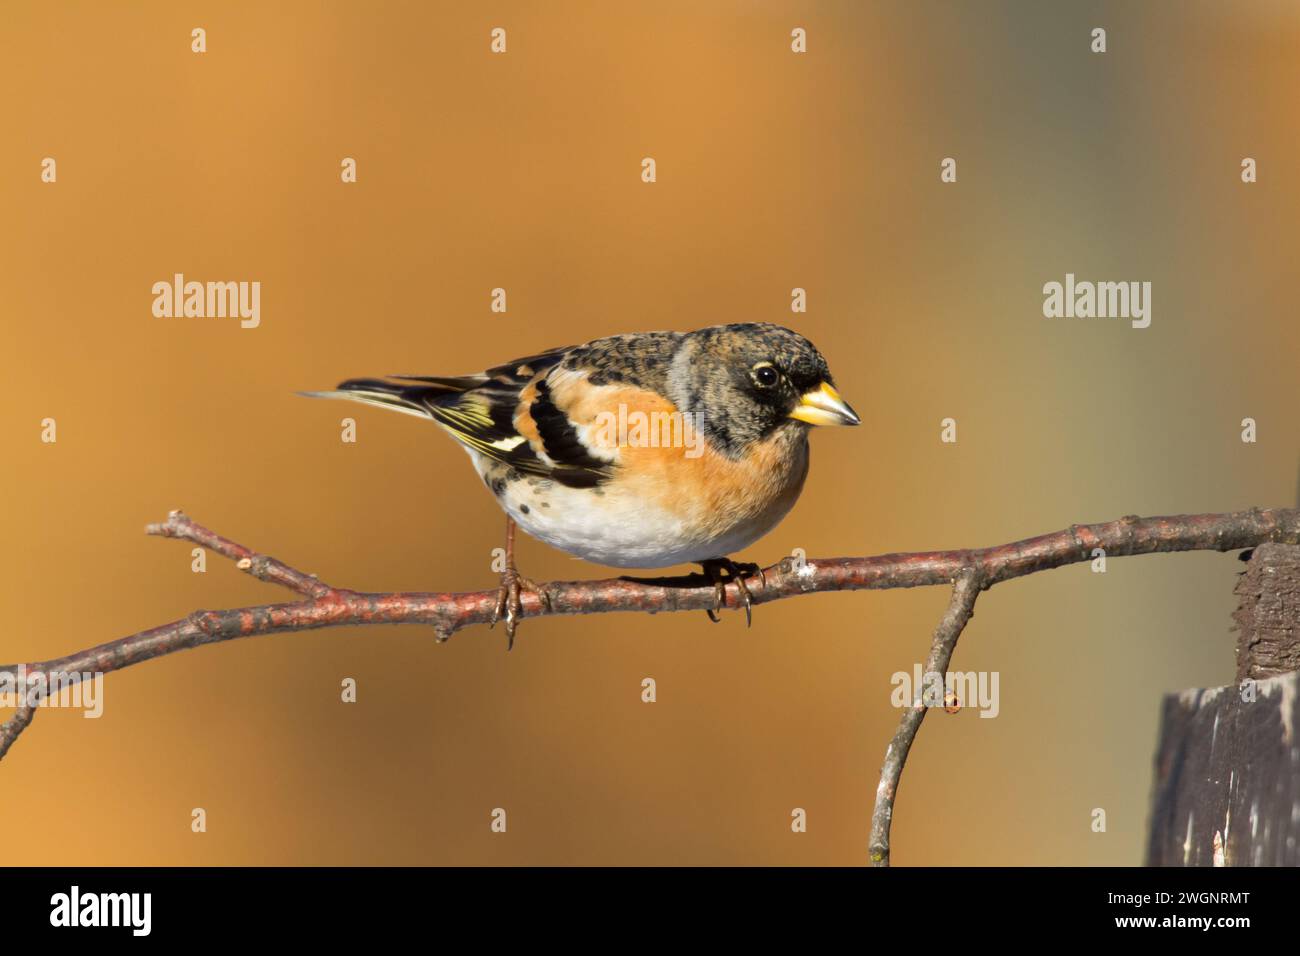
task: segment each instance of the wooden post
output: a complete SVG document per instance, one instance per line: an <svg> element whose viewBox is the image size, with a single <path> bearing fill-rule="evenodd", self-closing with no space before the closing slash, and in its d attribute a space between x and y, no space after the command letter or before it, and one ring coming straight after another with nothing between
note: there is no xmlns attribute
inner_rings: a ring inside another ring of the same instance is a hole
<svg viewBox="0 0 1300 956"><path fill-rule="evenodd" d="M1255 548L1237 585L1237 684L1216 688L1186 691L1165 697L1157 753L1147 864L1157 866L1300 866L1300 547L1268 543Z"/></svg>

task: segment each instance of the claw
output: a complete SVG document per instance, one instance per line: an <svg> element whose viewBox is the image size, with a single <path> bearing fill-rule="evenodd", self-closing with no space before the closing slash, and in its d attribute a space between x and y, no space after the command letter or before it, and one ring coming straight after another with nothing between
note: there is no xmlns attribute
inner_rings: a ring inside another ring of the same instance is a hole
<svg viewBox="0 0 1300 956"><path fill-rule="evenodd" d="M550 611L552 607L550 595L546 590L520 574L514 564L513 558L515 525L512 519L507 518L506 552L506 568L501 573L501 581L496 604L489 622L490 630L504 617L508 651L512 649L518 623L523 615L522 594L525 589L537 594L545 610Z"/></svg>
<svg viewBox="0 0 1300 956"><path fill-rule="evenodd" d="M716 612L726 607L725 585L734 580L737 584L740 599L745 611L747 627L752 626L752 595L744 579L746 575L758 574L762 585L766 587L765 572L758 564L740 564L724 557L700 563L705 574L714 582L716 596L715 607L705 611L711 621L715 623L720 622ZM723 571L727 573L726 577L721 576Z"/></svg>
<svg viewBox="0 0 1300 956"><path fill-rule="evenodd" d="M743 577L737 577L736 579L745 610L747 628L752 626L752 599L748 588Z"/></svg>
<svg viewBox="0 0 1300 956"><path fill-rule="evenodd" d="M496 624L504 618L508 650L512 649L518 622L522 608L520 593L520 576L515 568L511 567L502 573L497 602L489 624L489 628L495 628Z"/></svg>
<svg viewBox="0 0 1300 956"><path fill-rule="evenodd" d="M544 608L549 612L552 608L550 596L546 590L519 573L517 569L511 567L502 573L497 603L489 623L491 629L504 617L507 640L507 650L512 649L518 623L523 614L522 595L525 590L537 594Z"/></svg>
<svg viewBox="0 0 1300 956"><path fill-rule="evenodd" d="M715 593L715 606L711 609L706 609L706 613L710 621L715 624L720 623L720 618L717 612L725 608L725 584L719 577L714 579Z"/></svg>

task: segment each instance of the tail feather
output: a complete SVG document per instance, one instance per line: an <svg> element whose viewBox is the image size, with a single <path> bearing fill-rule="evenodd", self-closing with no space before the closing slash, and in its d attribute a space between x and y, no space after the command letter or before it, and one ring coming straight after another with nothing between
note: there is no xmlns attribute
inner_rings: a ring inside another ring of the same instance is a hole
<svg viewBox="0 0 1300 956"><path fill-rule="evenodd" d="M488 376L484 374L469 376L459 376L455 377L435 376L390 375L390 378L408 382L415 382L431 384L453 392L462 392L482 385L488 381Z"/></svg>
<svg viewBox="0 0 1300 956"><path fill-rule="evenodd" d="M305 397L349 400L384 408L424 418L433 418L432 408L440 404L440 400L461 394L465 389L448 381L417 385L395 383L381 379L360 378L343 381L335 390L299 392Z"/></svg>

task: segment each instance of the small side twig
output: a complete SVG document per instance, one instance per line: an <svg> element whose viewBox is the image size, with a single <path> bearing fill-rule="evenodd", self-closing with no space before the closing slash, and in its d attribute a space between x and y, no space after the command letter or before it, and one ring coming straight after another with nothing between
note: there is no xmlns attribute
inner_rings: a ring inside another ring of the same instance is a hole
<svg viewBox="0 0 1300 956"><path fill-rule="evenodd" d="M146 534L188 540L234 561L237 568L262 581L280 585L311 598L323 597L335 590L312 576L299 571L270 556L259 554L196 523L179 510L172 510L165 521L146 525Z"/></svg>
<svg viewBox="0 0 1300 956"><path fill-rule="evenodd" d="M24 702L19 704L15 711L0 727L0 760L4 757L14 742L32 721L35 715L36 707Z"/></svg>
<svg viewBox="0 0 1300 956"><path fill-rule="evenodd" d="M890 855L890 830L897 788L912 744L928 709L922 689L916 688L917 696L910 707L905 708L894 736L887 749L878 784L872 816L868 858L873 866L888 866ZM973 614L975 602L981 589L981 578L977 569L969 568L962 571L955 580L950 603L934 634L924 673L942 675L946 674L957 641Z"/></svg>

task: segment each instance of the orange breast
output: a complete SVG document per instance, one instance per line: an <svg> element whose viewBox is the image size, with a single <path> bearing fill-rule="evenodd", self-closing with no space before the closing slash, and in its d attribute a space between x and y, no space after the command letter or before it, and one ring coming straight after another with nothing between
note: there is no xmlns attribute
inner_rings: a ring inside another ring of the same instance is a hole
<svg viewBox="0 0 1300 956"><path fill-rule="evenodd" d="M721 538L751 527L761 535L791 508L801 491L808 464L805 430L793 423L754 445L737 461L712 450L699 432L698 423L681 413L670 400L653 392L623 385L591 386L582 376L554 376L550 382L553 401L564 411L592 450L616 453L617 465L614 479L604 487L607 494L625 495L681 516L691 536L706 539ZM519 421L520 431L531 439L537 432Z"/></svg>

